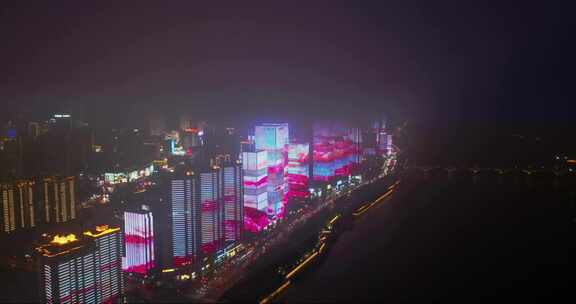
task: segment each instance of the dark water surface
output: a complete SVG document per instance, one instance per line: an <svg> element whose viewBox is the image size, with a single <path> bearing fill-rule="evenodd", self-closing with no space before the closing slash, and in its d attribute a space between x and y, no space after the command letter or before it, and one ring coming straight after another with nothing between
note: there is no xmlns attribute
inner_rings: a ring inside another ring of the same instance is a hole
<svg viewBox="0 0 576 304"><path fill-rule="evenodd" d="M438 302L451 301L465 303L482 301L509 300L518 301L538 298L543 300L574 299L573 288L575 275L570 255L575 253L576 236L575 183L569 179L487 175L476 176L414 173L403 180L401 187L391 198L372 209L356 220L353 229L342 234L322 264L307 276L292 284L280 301L291 302Z"/></svg>

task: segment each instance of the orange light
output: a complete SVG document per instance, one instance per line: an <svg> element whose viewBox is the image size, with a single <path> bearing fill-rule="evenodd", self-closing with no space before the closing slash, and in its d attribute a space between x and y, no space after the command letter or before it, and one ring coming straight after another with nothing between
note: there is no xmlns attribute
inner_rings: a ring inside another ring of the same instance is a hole
<svg viewBox="0 0 576 304"><path fill-rule="evenodd" d="M572 164L576 164L576 160L568 159L570 160L566 160L566 162Z"/></svg>
<svg viewBox="0 0 576 304"><path fill-rule="evenodd" d="M92 237L98 237L115 232L120 230L120 228L119 227L115 228L111 228L107 225L100 225L95 228L96 233L94 233L91 231L87 231L83 233L84 235Z"/></svg>
<svg viewBox="0 0 576 304"><path fill-rule="evenodd" d="M56 235L51 242L53 244L62 245L69 244L67 243L78 241L77 236L73 234L69 234L64 236Z"/></svg>
<svg viewBox="0 0 576 304"><path fill-rule="evenodd" d="M289 286L291 282L289 281L287 281L282 285L280 287L267 297L261 301L260 300L260 304L264 304L269 302L276 296Z"/></svg>
<svg viewBox="0 0 576 304"><path fill-rule="evenodd" d="M307 264L318 255L318 252L314 252L314 253L298 266L296 268L286 275L286 279L288 279L291 277L303 267Z"/></svg>

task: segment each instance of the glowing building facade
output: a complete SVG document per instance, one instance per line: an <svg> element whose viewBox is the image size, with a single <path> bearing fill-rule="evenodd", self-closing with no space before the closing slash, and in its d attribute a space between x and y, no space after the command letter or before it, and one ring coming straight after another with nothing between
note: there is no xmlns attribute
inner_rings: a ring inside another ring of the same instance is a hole
<svg viewBox="0 0 576 304"><path fill-rule="evenodd" d="M41 302L46 303L100 303L98 296L97 269L97 260L95 243L77 239L75 235L71 234L66 236L55 236L51 242L42 245L36 249L39 254L39 266L40 282Z"/></svg>
<svg viewBox="0 0 576 304"><path fill-rule="evenodd" d="M346 128L340 125L315 124L313 131L313 178L315 181L330 182L335 178L349 176L360 161L360 154L361 134L359 128Z"/></svg>
<svg viewBox="0 0 576 304"><path fill-rule="evenodd" d="M46 223L57 223L70 221L76 218L76 184L75 177L68 177L64 178L60 177L47 177L42 180L41 193L42 214L43 218Z"/></svg>
<svg viewBox="0 0 576 304"><path fill-rule="evenodd" d="M0 220L1 227L1 231L5 233L9 233L15 230L17 226L16 223L16 207L15 200L14 189L13 185L9 184L0 184L0 201L1 207L0 211L2 212Z"/></svg>
<svg viewBox="0 0 576 304"><path fill-rule="evenodd" d="M287 198L304 198L308 197L309 173L309 144L288 144L288 160L286 172L287 182L288 185Z"/></svg>
<svg viewBox="0 0 576 304"><path fill-rule="evenodd" d="M242 166L244 174L244 206L250 208L266 212L268 205L268 166L267 151L263 150L255 152L242 152Z"/></svg>
<svg viewBox="0 0 576 304"><path fill-rule="evenodd" d="M97 288L96 293L98 303L112 303L117 301L124 293L124 286L122 268L122 257L123 239L120 227L111 227L107 225L101 225L83 233L84 238L92 239L96 246L95 253L94 251L96 275L96 284Z"/></svg>
<svg viewBox="0 0 576 304"><path fill-rule="evenodd" d="M268 201L268 158L266 150L255 151L253 146L246 151L242 152L242 165L244 177L243 183L244 189L244 227L247 231L254 232L261 231L269 222L267 217Z"/></svg>
<svg viewBox="0 0 576 304"><path fill-rule="evenodd" d="M287 123L281 123L279 124L263 124L255 126L255 146L256 150L263 150L267 151L267 163L268 171L267 176L268 207L267 212L270 218L274 219L280 217L282 217L285 209L287 188L285 178L284 179L287 155L287 147L289 143L289 127Z"/></svg>
<svg viewBox="0 0 576 304"><path fill-rule="evenodd" d="M190 171L181 177L171 180L172 247L173 265L177 267L193 263L198 257L210 255L221 249L225 243L238 240L241 234L243 213L242 206L242 184L241 167L237 164L228 164L221 167L215 166L194 172Z"/></svg>
<svg viewBox="0 0 576 304"><path fill-rule="evenodd" d="M34 201L34 182L30 181L18 181L14 183L6 183L0 184L0 232L9 233L21 229L34 228L37 223L37 212Z"/></svg>
<svg viewBox="0 0 576 304"><path fill-rule="evenodd" d="M207 255L216 252L219 248L221 244L222 228L222 217L220 212L222 193L222 180L219 168L213 168L199 174L201 211L200 220L200 246L202 254Z"/></svg>
<svg viewBox="0 0 576 304"><path fill-rule="evenodd" d="M198 195L197 185L195 176L185 176L172 180L170 186L170 199L171 213L172 235L172 254L174 266L180 266L192 263L198 252L198 244L199 236L194 224L198 222L199 218L199 207L200 203Z"/></svg>
<svg viewBox="0 0 576 304"><path fill-rule="evenodd" d="M154 223L152 212L144 209L139 210L129 211L124 211L124 234L125 256L123 259L123 269L125 272L136 273L144 276L148 275L155 266L154 229L153 228Z"/></svg>
<svg viewBox="0 0 576 304"><path fill-rule="evenodd" d="M243 228L244 208L244 204L242 166L236 162L224 163L222 167L223 187L223 240L225 246L229 244L237 242L241 240Z"/></svg>

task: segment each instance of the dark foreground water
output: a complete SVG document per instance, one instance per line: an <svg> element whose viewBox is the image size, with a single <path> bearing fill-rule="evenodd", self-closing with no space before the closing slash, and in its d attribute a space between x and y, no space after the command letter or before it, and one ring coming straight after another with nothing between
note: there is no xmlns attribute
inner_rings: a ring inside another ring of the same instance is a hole
<svg viewBox="0 0 576 304"><path fill-rule="evenodd" d="M343 233L326 258L311 273L292 284L280 301L287 302L381 302L386 303L409 302L443 302L448 300L463 303L503 300L523 301L536 298L550 302L565 298L573 300L576 295L572 292L576 275L570 255L574 255L576 242L575 201L576 185L569 179L556 179L552 177L539 177L485 175L477 176L413 173L403 180L401 187L392 197L355 220L353 229Z"/></svg>

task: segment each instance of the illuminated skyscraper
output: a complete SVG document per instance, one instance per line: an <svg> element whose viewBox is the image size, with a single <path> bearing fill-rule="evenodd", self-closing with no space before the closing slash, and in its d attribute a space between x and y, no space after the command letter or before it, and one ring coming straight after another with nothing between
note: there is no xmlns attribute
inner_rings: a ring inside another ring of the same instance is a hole
<svg viewBox="0 0 576 304"><path fill-rule="evenodd" d="M47 177L42 180L41 192L43 220L47 223L67 222L76 218L76 186L75 177L68 177L64 178L58 177Z"/></svg>
<svg viewBox="0 0 576 304"><path fill-rule="evenodd" d="M180 266L192 263L198 252L199 232L194 226L200 219L199 209L200 203L198 192L197 178L191 171L186 174L171 180L170 189L171 222L172 226L172 254L174 266Z"/></svg>
<svg viewBox="0 0 576 304"><path fill-rule="evenodd" d="M19 222L19 227L23 229L35 227L36 225L36 216L33 191L34 185L36 183L29 181L20 181L16 183L16 187L17 191L16 196L18 204Z"/></svg>
<svg viewBox="0 0 576 304"><path fill-rule="evenodd" d="M143 275L148 275L155 266L155 255L153 223L153 216L151 211L144 209L129 211L124 211L124 228L125 256L123 260L123 271L128 272L137 273Z"/></svg>
<svg viewBox="0 0 576 304"><path fill-rule="evenodd" d="M287 194L288 198L306 198L308 195L309 171L309 144L295 144L289 144L288 149L287 179L288 187L288 192Z"/></svg>
<svg viewBox="0 0 576 304"><path fill-rule="evenodd" d="M34 182L30 181L19 181L15 183L6 183L0 184L0 228L2 232L7 233L17 230L31 228L36 226L36 212L34 202Z"/></svg>
<svg viewBox="0 0 576 304"><path fill-rule="evenodd" d="M237 162L230 162L222 164L223 186L223 235L224 245L240 241L243 229L243 219L244 215L243 208L243 186L242 166Z"/></svg>
<svg viewBox="0 0 576 304"><path fill-rule="evenodd" d="M199 186L201 206L200 224L201 248L202 254L206 255L216 252L222 244L222 216L221 212L222 186L222 178L220 174L220 168L216 167L204 170L199 174L200 180L200 188Z"/></svg>
<svg viewBox="0 0 576 304"><path fill-rule="evenodd" d="M89 240L78 240L75 235L70 234L66 236L55 236L51 242L42 245L35 249L39 254L39 265L41 302L46 303L101 303L98 298L97 267L97 259L95 243Z"/></svg>
<svg viewBox="0 0 576 304"><path fill-rule="evenodd" d="M111 227L106 224L101 226L97 226L92 230L84 232L83 236L88 239L92 239L96 245L96 249L94 254L95 260L97 291L96 295L98 303L111 303L117 301L124 292L124 288L122 268L122 243L123 239L120 227Z"/></svg>
<svg viewBox="0 0 576 304"><path fill-rule="evenodd" d="M10 184L0 184L0 199L2 216L1 217L1 228L4 233L9 233L15 230L17 226L16 223L16 207L15 202L14 187Z"/></svg>
<svg viewBox="0 0 576 304"><path fill-rule="evenodd" d="M284 177L285 172L287 147L289 140L289 127L287 123L279 124L263 124L255 126L255 148L258 150L267 150L268 182L268 208L267 213L272 218L282 217L286 200L287 187Z"/></svg>
<svg viewBox="0 0 576 304"><path fill-rule="evenodd" d="M268 205L268 196L267 189L268 177L268 166L267 151L263 150L255 152L242 152L242 163L244 175L244 206L266 212Z"/></svg>

